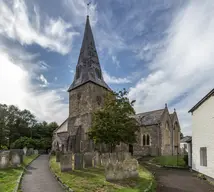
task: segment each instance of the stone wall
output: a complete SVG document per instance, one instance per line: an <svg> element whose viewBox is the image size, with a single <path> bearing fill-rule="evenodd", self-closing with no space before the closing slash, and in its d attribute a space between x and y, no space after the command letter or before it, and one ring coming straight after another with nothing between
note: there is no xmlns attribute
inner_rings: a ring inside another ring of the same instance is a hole
<svg viewBox="0 0 214 192"><path fill-rule="evenodd" d="M82 131L81 135L81 140L88 140L86 133L91 125L93 111L94 111L102 106L103 106L105 96L108 91L108 90L100 86L90 82L87 83L69 92L69 110L68 127L68 131L69 135L76 135L78 128L81 127ZM89 149L85 151L90 151Z"/></svg>
<svg viewBox="0 0 214 192"><path fill-rule="evenodd" d="M151 125L149 126L142 126L140 129L140 133L138 135L137 139L137 143L136 143L133 145L134 155L139 156L158 156L159 154L159 145L158 132L159 128L158 125ZM150 137L150 146L143 146L142 143L142 135L144 134L148 134Z"/></svg>

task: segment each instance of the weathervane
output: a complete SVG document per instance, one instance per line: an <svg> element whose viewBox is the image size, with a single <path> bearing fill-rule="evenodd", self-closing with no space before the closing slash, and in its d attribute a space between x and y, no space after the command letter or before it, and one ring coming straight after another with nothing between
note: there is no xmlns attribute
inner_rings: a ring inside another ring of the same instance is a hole
<svg viewBox="0 0 214 192"><path fill-rule="evenodd" d="M87 16L89 16L89 7L91 3L92 2L88 2L87 5Z"/></svg>

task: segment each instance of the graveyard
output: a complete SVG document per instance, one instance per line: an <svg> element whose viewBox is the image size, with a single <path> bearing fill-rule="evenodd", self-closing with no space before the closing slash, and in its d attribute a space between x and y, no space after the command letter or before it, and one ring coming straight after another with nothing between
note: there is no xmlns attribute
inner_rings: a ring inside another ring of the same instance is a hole
<svg viewBox="0 0 214 192"><path fill-rule="evenodd" d="M21 174L27 165L28 165L39 155L37 154L32 154L28 156L23 155L23 161L14 166L13 165L11 162L9 162L5 165L4 169L3 167L1 167L2 169L0 169L0 191L9 192L14 191L15 188L17 184L17 180L18 180ZM2 158L1 159L2 161ZM1 165L2 166L2 163Z"/></svg>
<svg viewBox="0 0 214 192"><path fill-rule="evenodd" d="M138 164L137 160L133 159L129 154L106 153L101 155L95 154L86 154L86 159L83 154L74 155L70 154L71 155L56 154L56 156L52 155L50 158L50 168L54 175L60 179L62 183L69 187L71 190L80 192L89 191L107 191L118 192L123 191L132 192L143 191L149 188L149 191L155 191L155 186L156 184L153 175L146 169L142 166ZM124 157L121 156L124 155Z"/></svg>

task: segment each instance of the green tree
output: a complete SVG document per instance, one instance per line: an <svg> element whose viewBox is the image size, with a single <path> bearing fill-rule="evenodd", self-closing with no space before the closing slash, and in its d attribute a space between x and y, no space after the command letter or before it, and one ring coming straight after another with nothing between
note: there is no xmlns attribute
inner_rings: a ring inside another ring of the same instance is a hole
<svg viewBox="0 0 214 192"><path fill-rule="evenodd" d="M124 89L121 91L107 94L103 107L95 112L92 119L92 125L88 132L89 138L93 140L97 144L104 143L110 146L111 152L115 149L116 145L122 142L127 144L131 144L136 142L136 133L140 130L137 122L133 116L135 113L133 106L135 101L130 102L127 96L128 92Z"/></svg>

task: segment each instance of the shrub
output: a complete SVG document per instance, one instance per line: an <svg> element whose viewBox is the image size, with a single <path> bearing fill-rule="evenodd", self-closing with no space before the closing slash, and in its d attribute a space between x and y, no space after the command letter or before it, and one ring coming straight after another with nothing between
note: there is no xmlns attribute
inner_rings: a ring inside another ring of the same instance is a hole
<svg viewBox="0 0 214 192"><path fill-rule="evenodd" d="M2 150L7 150L9 148L7 146L1 145L0 148Z"/></svg>

